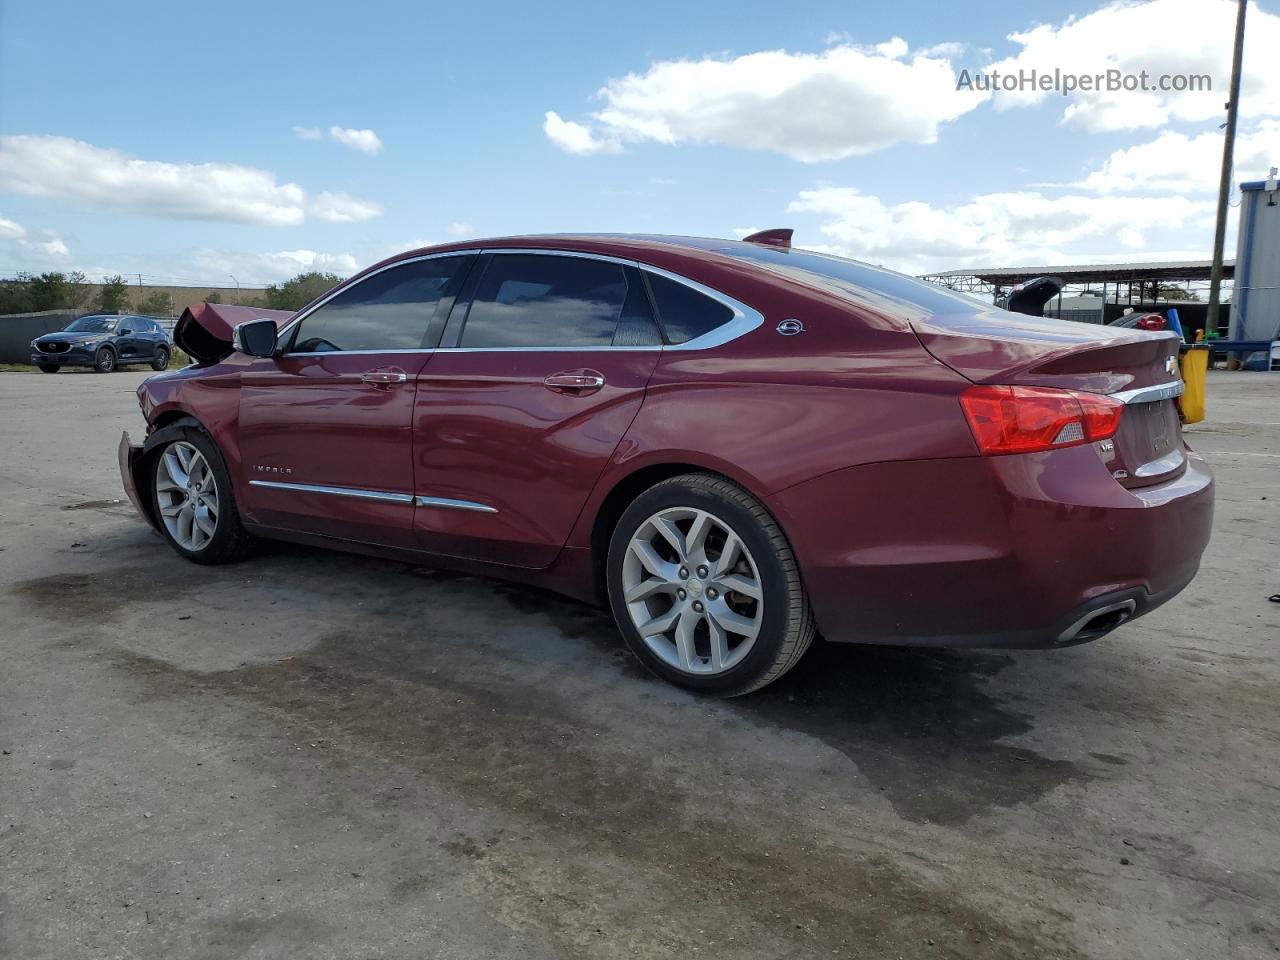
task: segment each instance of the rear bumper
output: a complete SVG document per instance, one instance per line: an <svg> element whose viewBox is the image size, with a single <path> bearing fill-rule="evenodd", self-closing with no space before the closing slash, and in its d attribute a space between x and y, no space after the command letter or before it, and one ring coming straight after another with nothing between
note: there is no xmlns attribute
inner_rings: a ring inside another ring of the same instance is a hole
<svg viewBox="0 0 1280 960"><path fill-rule="evenodd" d="M1203 460L1189 452L1186 472L1175 480L1141 489L1127 489L1116 483L1090 445L1030 455L876 464L842 470L791 488L769 499L792 540L821 631L829 640L910 645L993 647L1055 647L1092 640L1170 599L1192 582L1209 539L1213 512L1213 479Z"/></svg>

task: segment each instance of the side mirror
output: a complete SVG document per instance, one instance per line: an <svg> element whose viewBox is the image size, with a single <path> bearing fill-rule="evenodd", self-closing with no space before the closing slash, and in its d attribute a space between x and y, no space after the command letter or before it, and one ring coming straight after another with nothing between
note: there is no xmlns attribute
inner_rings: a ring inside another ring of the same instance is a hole
<svg viewBox="0 0 1280 960"><path fill-rule="evenodd" d="M132 335L133 332L131 328L125 327L118 331L117 335L123 336Z"/></svg>
<svg viewBox="0 0 1280 960"><path fill-rule="evenodd" d="M277 344L277 327L274 321L267 319L258 319L241 323L234 328L232 346L237 351L255 357L269 357L274 355Z"/></svg>

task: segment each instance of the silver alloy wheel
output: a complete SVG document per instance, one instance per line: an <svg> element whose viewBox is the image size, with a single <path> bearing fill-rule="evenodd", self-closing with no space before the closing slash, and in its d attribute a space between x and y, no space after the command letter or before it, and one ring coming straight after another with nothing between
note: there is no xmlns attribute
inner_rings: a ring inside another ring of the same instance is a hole
<svg viewBox="0 0 1280 960"><path fill-rule="evenodd" d="M671 667L687 673L705 676L723 673L738 665L754 645L763 624L764 598L758 567L742 539L727 523L705 510L689 507L661 509L641 524L628 543L622 566L622 593L630 617L646 646Z"/></svg>
<svg viewBox="0 0 1280 960"><path fill-rule="evenodd" d="M157 461L155 487L159 514L169 534L179 546L195 553L207 546L216 532L219 512L219 499L216 479L208 460L194 445L178 440L167 447Z"/></svg>

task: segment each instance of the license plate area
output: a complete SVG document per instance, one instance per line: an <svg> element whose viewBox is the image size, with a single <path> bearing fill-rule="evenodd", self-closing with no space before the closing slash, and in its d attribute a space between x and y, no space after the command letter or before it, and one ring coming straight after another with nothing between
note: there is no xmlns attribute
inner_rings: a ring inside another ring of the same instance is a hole
<svg viewBox="0 0 1280 960"><path fill-rule="evenodd" d="M1115 460L1112 466L1113 474L1126 487L1143 486L1174 478L1185 469L1186 461L1181 432L1181 425L1175 401L1170 398L1153 402L1129 404L1125 409L1115 440Z"/></svg>

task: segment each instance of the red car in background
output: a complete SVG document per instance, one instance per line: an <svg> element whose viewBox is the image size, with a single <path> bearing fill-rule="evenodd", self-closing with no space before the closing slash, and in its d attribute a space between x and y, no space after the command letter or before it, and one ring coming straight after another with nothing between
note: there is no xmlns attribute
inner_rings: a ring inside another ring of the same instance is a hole
<svg viewBox="0 0 1280 960"><path fill-rule="evenodd" d="M1167 600L1191 582L1210 533L1214 486L1207 465L1183 443L1175 399L1181 391L1175 335L1081 325L1008 313L885 269L789 247L789 231L772 231L741 242L654 236L561 235L474 241L414 251L369 268L294 315L256 320L253 311L209 305L180 322L175 338L199 362L147 380L138 390L148 429L145 444L120 443L123 483L140 510L182 556L202 564L237 560L259 536L371 553L538 584L589 602L608 602L630 648L657 675L694 690L730 696L760 688L793 667L818 633L830 640L869 643L1053 648L1096 638Z"/></svg>

